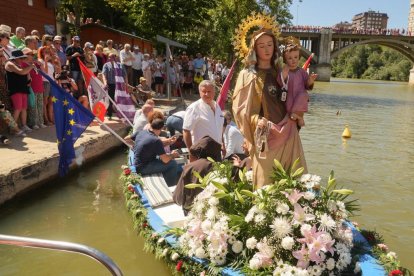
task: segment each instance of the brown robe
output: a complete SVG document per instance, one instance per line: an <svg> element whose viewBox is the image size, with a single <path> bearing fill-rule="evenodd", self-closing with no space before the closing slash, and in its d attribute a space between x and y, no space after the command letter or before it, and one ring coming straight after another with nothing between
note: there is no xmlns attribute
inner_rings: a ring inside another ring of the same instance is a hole
<svg viewBox="0 0 414 276"><path fill-rule="evenodd" d="M198 179L193 172L195 171L199 173L201 177L205 176L210 172L212 168L212 163L206 158L210 157L216 161L221 161L221 145L209 136L205 136L197 143L193 145L190 149L190 153L198 159L195 161L185 165L184 168L173 195L174 202L179 205L182 206L185 213L190 209L195 197L203 190L201 188L191 189L186 189L185 185L194 183L198 183Z"/></svg>
<svg viewBox="0 0 414 276"><path fill-rule="evenodd" d="M267 100L267 95L264 95L264 90L265 84L263 79L257 72L247 69L243 69L239 74L233 96L233 115L238 126L248 143L249 152L252 159L253 178L253 182L256 188L272 183L270 177L273 170L274 159L277 159L285 169L289 169L298 157L300 160L300 166L307 170L303 150L298 131L297 126L295 121L291 120L272 121L272 113L275 114L274 108L279 108ZM265 153L266 157L264 159L260 158L256 147L255 130L261 116L271 121L271 128L267 139L268 149ZM286 115L286 109L279 115ZM282 118L273 118L273 120L279 120Z"/></svg>

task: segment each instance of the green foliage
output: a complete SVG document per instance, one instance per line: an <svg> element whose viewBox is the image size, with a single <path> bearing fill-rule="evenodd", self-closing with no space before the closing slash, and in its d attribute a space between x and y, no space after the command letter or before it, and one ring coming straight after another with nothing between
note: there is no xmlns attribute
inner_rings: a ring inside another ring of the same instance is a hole
<svg viewBox="0 0 414 276"><path fill-rule="evenodd" d="M244 18L254 11L259 12L266 12L276 16L279 23L289 23L292 18L289 10L292 0L203 0L192 1L182 0L167 1L161 0L98 0L94 1L80 0L62 0L62 7L73 12L75 5L82 17L102 18L105 24L128 32L134 32L138 35L153 40L157 34L168 37L188 46L188 53L193 54L200 52L224 59L233 59L233 48L231 41L234 31Z"/></svg>
<svg viewBox="0 0 414 276"><path fill-rule="evenodd" d="M332 76L342 78L356 78L382 80L399 81L408 81L409 76L409 72L412 67L411 62L405 57L397 51L385 47L374 45L360 45L352 48L338 56L337 58L332 61Z"/></svg>

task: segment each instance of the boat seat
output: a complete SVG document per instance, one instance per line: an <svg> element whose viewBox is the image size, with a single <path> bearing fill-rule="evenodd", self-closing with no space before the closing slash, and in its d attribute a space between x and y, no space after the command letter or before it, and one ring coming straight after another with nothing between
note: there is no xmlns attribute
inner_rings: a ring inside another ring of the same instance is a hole
<svg viewBox="0 0 414 276"><path fill-rule="evenodd" d="M142 176L143 190L150 204L154 208L163 205L168 204L173 202L172 193L166 183L161 173L155 174L144 176Z"/></svg>

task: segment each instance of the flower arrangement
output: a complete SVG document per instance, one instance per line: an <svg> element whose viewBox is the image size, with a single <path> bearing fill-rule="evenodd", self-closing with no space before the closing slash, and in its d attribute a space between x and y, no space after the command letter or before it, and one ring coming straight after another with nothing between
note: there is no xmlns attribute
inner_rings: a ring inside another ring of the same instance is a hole
<svg viewBox="0 0 414 276"><path fill-rule="evenodd" d="M171 229L163 233L157 233L149 225L146 210L130 184L142 184L139 175L123 170L120 178L123 182L127 206L132 215L135 228L145 240L145 249L154 253L157 258L162 258L169 266L174 275L219 275L224 267L230 267L248 275L337 275L341 273L359 274L359 255L369 253L374 255L383 265L389 275L410 275L408 270L401 268L394 252L389 252L382 239L376 232L360 230L372 246L372 250L353 242L353 237L348 219L358 208L356 201L347 199L353 192L346 189L338 189L333 172L329 177L326 186L322 185L320 176L302 174L302 168L285 171L279 163L275 161L276 168L272 177L274 183L257 190L253 190L251 172L239 171L238 175L234 177L232 165L227 162L219 163L213 162L213 171L203 178L198 175L199 183L189 184L187 188L204 188L196 198L184 228ZM173 247L165 239L172 234L178 239L179 243Z"/></svg>
<svg viewBox="0 0 414 276"><path fill-rule="evenodd" d="M189 184L187 188L199 187L205 189L196 197L191 211L185 223L184 234L179 237L179 243L187 256L208 259L213 266L229 266L238 269L247 274L280 275L338 275L345 272L356 274L360 273L359 256L353 253L358 246L354 244L351 225L347 220L358 208L356 201L347 199L353 192L347 189L338 189L333 172L329 176L326 186L321 185L321 177L304 173L302 168L296 168L297 161L289 171L285 171L280 163L275 159L275 170L272 177L274 183L255 191L245 172L240 172L237 178L231 177L232 165L224 163L215 163L213 171L204 178L200 178L200 184Z"/></svg>

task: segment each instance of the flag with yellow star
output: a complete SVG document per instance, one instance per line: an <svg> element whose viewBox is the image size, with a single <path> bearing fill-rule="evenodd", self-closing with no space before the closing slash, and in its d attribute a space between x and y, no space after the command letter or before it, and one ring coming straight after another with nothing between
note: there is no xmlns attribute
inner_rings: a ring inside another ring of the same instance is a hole
<svg viewBox="0 0 414 276"><path fill-rule="evenodd" d="M45 78L50 82L56 131L58 148L60 156L59 165L59 173L62 177L67 174L70 165L76 156L75 155L74 144L95 117L92 112L83 106L72 96L61 87L45 73L40 71Z"/></svg>

